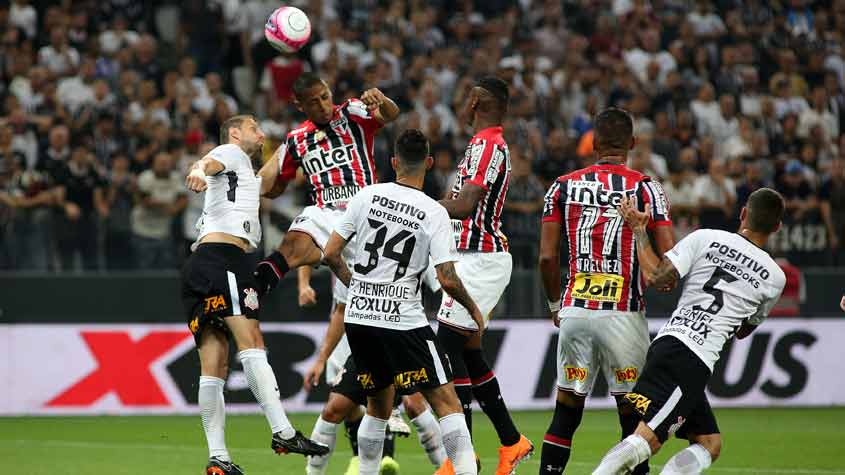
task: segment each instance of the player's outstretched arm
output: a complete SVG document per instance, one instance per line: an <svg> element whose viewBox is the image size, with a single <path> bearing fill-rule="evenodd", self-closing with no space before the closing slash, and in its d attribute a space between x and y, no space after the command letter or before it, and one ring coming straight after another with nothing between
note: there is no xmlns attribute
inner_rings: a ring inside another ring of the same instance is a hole
<svg viewBox="0 0 845 475"><path fill-rule="evenodd" d="M373 116L383 125L392 122L398 118L400 111L399 107L390 98L385 95L378 88L373 88L366 91L361 95L360 100L373 112Z"/></svg>
<svg viewBox="0 0 845 475"><path fill-rule="evenodd" d="M460 304L466 308L477 325L481 332L484 328L484 320L482 315L476 304L466 290L456 272L454 266L454 262L445 262L436 266L437 277L444 291Z"/></svg>
<svg viewBox="0 0 845 475"><path fill-rule="evenodd" d="M326 246L325 251L324 261L331 269L336 276L344 285L348 287L350 283L352 275L345 261L342 256L342 251L346 246L348 241L343 238L339 233L333 232Z"/></svg>
<svg viewBox="0 0 845 475"><path fill-rule="evenodd" d="M284 192L287 185L287 181L278 179L279 171L279 151L275 151L271 159L264 164L259 171L258 175L261 179L261 196L268 198L275 198L279 196ZM280 147L285 146L283 143Z"/></svg>
<svg viewBox="0 0 845 475"><path fill-rule="evenodd" d="M445 199L438 201L447 211L451 219L465 219L475 210L485 191L481 186L471 183L465 183L462 187L458 195L455 199Z"/></svg>
<svg viewBox="0 0 845 475"><path fill-rule="evenodd" d="M222 172L225 168L223 164L209 156L206 156L194 163L191 168L185 182L188 189L198 193L204 191L207 187L206 176L216 175Z"/></svg>
<svg viewBox="0 0 845 475"><path fill-rule="evenodd" d="M561 224L556 221L547 221L542 223L540 243L540 252L538 266L540 271L542 283L547 296L550 313L555 326L559 326L560 295L561 281L560 256Z"/></svg>
<svg viewBox="0 0 845 475"><path fill-rule="evenodd" d="M304 390L309 391L318 384L327 362L330 356L340 341L345 331L344 322L345 304L338 304L333 310L331 316L329 325L320 348L317 360L307 372L304 379Z"/></svg>
<svg viewBox="0 0 845 475"><path fill-rule="evenodd" d="M639 264L647 285L652 285L659 288L672 287L676 284L680 276L673 263L665 256L661 258L657 256L652 247L648 235L647 228L650 212L650 205L646 205L646 210L642 212L638 211L630 198L626 197L622 201L617 209L633 231L636 237Z"/></svg>

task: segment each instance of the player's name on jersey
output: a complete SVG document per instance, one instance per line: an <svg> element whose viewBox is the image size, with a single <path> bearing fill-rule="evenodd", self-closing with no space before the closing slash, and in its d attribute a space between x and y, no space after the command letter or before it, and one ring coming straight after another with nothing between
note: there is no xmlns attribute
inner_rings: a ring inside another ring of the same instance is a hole
<svg viewBox="0 0 845 475"><path fill-rule="evenodd" d="M321 173L331 169L350 164L353 160L353 156L355 144L346 144L339 147L333 147L327 150L318 147L313 150L309 150L304 156L302 160L302 167L308 175L312 175Z"/></svg>
<svg viewBox="0 0 845 475"><path fill-rule="evenodd" d="M602 273L621 274L621 265L618 259L607 259L598 262L591 257L577 257L577 268L579 272L595 272Z"/></svg>
<svg viewBox="0 0 845 475"><path fill-rule="evenodd" d="M330 204L347 203L360 189L360 187L356 185L347 185L343 186L334 186L320 190L321 199L323 203Z"/></svg>
<svg viewBox="0 0 845 475"><path fill-rule="evenodd" d="M425 220L426 216L425 211L409 204L400 202L393 199L377 195L373 195L372 200L372 204L377 205L370 208L368 215L387 220L415 230L420 228L420 222ZM398 216L400 214L410 217Z"/></svg>
<svg viewBox="0 0 845 475"><path fill-rule="evenodd" d="M408 300L415 297L416 291L405 284L389 283L373 283L367 282L353 278L350 284L350 292L360 296L395 299L404 300Z"/></svg>
<svg viewBox="0 0 845 475"><path fill-rule="evenodd" d="M760 283L752 273L758 275L761 279L766 280L770 277L770 273L766 266L758 262L753 258L725 244L715 241L709 245L709 251L705 254L705 258L712 263L721 267L748 282L755 288L759 288Z"/></svg>
<svg viewBox="0 0 845 475"><path fill-rule="evenodd" d="M628 196L632 196L637 192L633 189L619 191L609 190L604 187L603 183L595 181L573 180L568 183L568 191L566 199L567 203L572 203L590 206L616 206L620 204L623 197Z"/></svg>

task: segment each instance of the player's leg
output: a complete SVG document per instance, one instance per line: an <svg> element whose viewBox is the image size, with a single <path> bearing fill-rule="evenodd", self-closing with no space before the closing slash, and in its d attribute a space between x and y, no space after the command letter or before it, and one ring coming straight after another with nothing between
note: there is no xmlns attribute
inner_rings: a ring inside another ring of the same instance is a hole
<svg viewBox="0 0 845 475"><path fill-rule="evenodd" d="M406 412L411 420L413 426L417 433L420 444L424 449L430 461L436 467L440 467L448 457L443 446L442 437L439 424L432 411L428 406L421 393L415 393L411 395L403 397L403 404Z"/></svg>
<svg viewBox="0 0 845 475"><path fill-rule="evenodd" d="M456 475L477 474L476 460L471 438L460 403L452 382L438 387L429 389L422 389L423 394L439 419L444 448Z"/></svg>
<svg viewBox="0 0 845 475"><path fill-rule="evenodd" d="M360 409L358 403L339 393L334 391L330 393L329 398L315 424L310 437L314 441L325 445L329 448L329 452L322 456L309 456L307 462L306 471L307 475L322 475L326 472L329 460L336 444L337 433L339 424Z"/></svg>
<svg viewBox="0 0 845 475"><path fill-rule="evenodd" d="M700 401L689 415L684 423L676 433L677 437L689 440L690 445L676 454L667 461L660 474L674 475L698 474L705 470L719 457L722 443L720 431L707 397L704 394Z"/></svg>
<svg viewBox="0 0 845 475"><path fill-rule="evenodd" d="M362 419L357 436L358 440L360 464L359 475L378 475L382 458L385 434L388 419L393 408L394 392L393 384L373 391L368 397L367 412Z"/></svg>
<svg viewBox="0 0 845 475"><path fill-rule="evenodd" d="M556 475L563 473L568 462L575 433L583 417L585 397L592 389L598 367L595 354L590 311L576 308L565 308L560 322L557 352L557 397L554 414L543 440L540 468L540 474Z"/></svg>
<svg viewBox="0 0 845 475"><path fill-rule="evenodd" d="M437 337L440 345L448 356L453 376L454 387L456 394L459 399L469 432L472 433L472 389L471 382L466 364L464 360L464 347L468 338L460 330L441 322L438 327ZM444 292L444 299L449 298Z"/></svg>

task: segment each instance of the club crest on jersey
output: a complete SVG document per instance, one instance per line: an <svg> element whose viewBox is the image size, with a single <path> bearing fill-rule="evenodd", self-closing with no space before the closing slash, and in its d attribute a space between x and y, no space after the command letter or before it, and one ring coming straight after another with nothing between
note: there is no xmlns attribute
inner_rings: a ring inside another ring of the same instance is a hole
<svg viewBox="0 0 845 475"><path fill-rule="evenodd" d="M635 190L631 189L622 191L606 190L601 182L580 180L574 180L569 182L568 191L566 198L567 203L582 204L580 205L601 207L618 206L621 202L622 198L626 196L631 196L635 194Z"/></svg>
<svg viewBox="0 0 845 475"><path fill-rule="evenodd" d="M252 288L247 288L243 290L245 295L244 300L244 305L252 310L257 310L259 307L259 302L258 295L256 290Z"/></svg>

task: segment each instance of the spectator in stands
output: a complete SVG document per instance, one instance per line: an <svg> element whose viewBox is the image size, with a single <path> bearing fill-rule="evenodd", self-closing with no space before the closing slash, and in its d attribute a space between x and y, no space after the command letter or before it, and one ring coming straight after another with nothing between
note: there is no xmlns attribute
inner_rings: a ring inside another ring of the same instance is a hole
<svg viewBox="0 0 845 475"><path fill-rule="evenodd" d="M46 68L54 78L71 74L78 67L80 60L80 56L77 50L69 45L68 37L66 28L61 26L56 26L50 33L50 43L39 50L38 55L38 62Z"/></svg>
<svg viewBox="0 0 845 475"><path fill-rule="evenodd" d="M77 269L76 260L79 255L82 269L89 271L98 269L98 254L97 250L99 218L108 214L104 193L106 182L96 169L94 155L86 147L76 147L71 155L70 160L57 170L55 178L58 200L62 210L57 229L58 239L58 249L62 270L69 271Z"/></svg>
<svg viewBox="0 0 845 475"><path fill-rule="evenodd" d="M830 173L822 184L819 194L820 209L828 235L828 241L834 253L836 265L845 265L845 253L842 252L845 245L845 159L839 158L831 162Z"/></svg>
<svg viewBox="0 0 845 475"><path fill-rule="evenodd" d="M503 225L510 244L510 252L513 257L514 267L527 268L533 268L537 261L537 248L536 243L539 238L539 227L545 189L540 180L531 171L531 157L525 155L525 150L519 147L510 147L512 170L508 194L504 207Z"/></svg>
<svg viewBox="0 0 845 475"><path fill-rule="evenodd" d="M786 208L794 220L799 221L810 211L818 209L819 205L817 197L810 183L806 178L804 165L798 159L792 159L787 162L784 168L784 172L776 187L783 196L786 202Z"/></svg>
<svg viewBox="0 0 845 475"><path fill-rule="evenodd" d="M726 176L726 166L724 161L717 159L711 159L709 163L707 174L698 177L694 185L694 195L698 201L699 215L699 223L702 228L723 229L728 230L730 224L736 197L736 189L732 180Z"/></svg>
<svg viewBox="0 0 845 475"><path fill-rule="evenodd" d="M671 208L676 239L680 239L694 229L697 216L699 203L695 196L694 184L691 175L690 169L685 165L675 162L670 162L668 179L662 183Z"/></svg>
<svg viewBox="0 0 845 475"><path fill-rule="evenodd" d="M183 211L187 203L187 198L181 175L173 169L172 157L163 151L155 155L150 168L139 175L137 187L138 191L131 217L131 226L137 264L140 269L167 269L175 266L175 244L172 240L172 226L174 217Z"/></svg>
<svg viewBox="0 0 845 475"><path fill-rule="evenodd" d="M829 102L826 90L823 86L818 86L812 89L812 106L806 109L800 113L797 132L797 135L803 139L807 139L810 134L810 130L815 126L820 125L824 133L824 137L828 140L835 140L839 135L839 124L837 119L829 110Z"/></svg>

